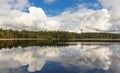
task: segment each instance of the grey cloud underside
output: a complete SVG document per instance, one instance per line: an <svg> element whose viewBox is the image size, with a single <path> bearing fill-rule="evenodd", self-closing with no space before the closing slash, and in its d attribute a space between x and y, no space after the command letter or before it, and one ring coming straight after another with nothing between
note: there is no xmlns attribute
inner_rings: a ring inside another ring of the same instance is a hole
<svg viewBox="0 0 120 73"><path fill-rule="evenodd" d="M104 8L100 10L94 10L85 8L85 5L84 7L81 5L78 6L78 10L77 10L73 12L72 13L72 9L68 9L60 14L61 15L54 16L50 16L52 17L47 16L42 8L32 7L30 5L28 0L8 0L1 0L0 3L1 7L0 8L0 28L5 29L22 30L39 31L43 30L46 31L60 30L74 32L82 32L79 30L83 30L85 32L100 32L98 31L105 32L119 32L120 30L120 13L119 15L120 7L119 0L113 2L108 0L99 0L99 2L101 2ZM28 13L21 11L24 10L27 6L29 10L29 13ZM48 2L53 2L57 0L55 0L45 0Z"/></svg>

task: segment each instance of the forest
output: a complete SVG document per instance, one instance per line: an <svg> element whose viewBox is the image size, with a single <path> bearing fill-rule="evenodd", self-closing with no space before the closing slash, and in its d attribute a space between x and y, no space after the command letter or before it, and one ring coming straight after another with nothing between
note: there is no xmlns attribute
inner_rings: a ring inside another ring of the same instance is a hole
<svg viewBox="0 0 120 73"><path fill-rule="evenodd" d="M8 29L10 30L6 30L0 29L0 39L7 38L40 38L44 40L47 40L52 41L52 40L67 41L79 40L84 39L120 39L120 34L118 33L106 33L102 32L98 33L99 32L95 33L90 32L92 33L77 33L73 32L59 31L31 31L21 30L23 31L12 30Z"/></svg>

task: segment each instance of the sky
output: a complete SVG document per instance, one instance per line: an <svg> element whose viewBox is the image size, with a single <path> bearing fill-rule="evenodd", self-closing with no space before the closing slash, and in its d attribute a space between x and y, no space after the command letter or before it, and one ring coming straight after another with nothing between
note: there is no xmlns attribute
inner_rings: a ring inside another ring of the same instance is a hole
<svg viewBox="0 0 120 73"><path fill-rule="evenodd" d="M76 10L78 9L78 5L81 4L88 3L88 4L87 7L87 8L98 9L99 9L103 6L98 7L94 7L94 5L90 4L89 3L92 2L94 4L99 5L100 3L99 4L97 0L90 0L92 1L88 0L29 0L32 5L38 7L40 7L44 10L47 15L51 15L54 16L59 14L63 12L68 9L72 8Z"/></svg>
<svg viewBox="0 0 120 73"><path fill-rule="evenodd" d="M112 1L114 0L0 0L0 28L3 29L21 30L36 31L63 31L76 32L80 33L81 31L86 32L119 32L120 30L120 12L119 14L120 8L120 0Z"/></svg>

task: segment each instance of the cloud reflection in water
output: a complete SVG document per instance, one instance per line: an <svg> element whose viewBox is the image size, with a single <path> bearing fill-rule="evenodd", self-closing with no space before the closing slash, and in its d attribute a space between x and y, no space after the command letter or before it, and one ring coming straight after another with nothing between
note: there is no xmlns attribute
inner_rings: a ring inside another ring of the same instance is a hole
<svg viewBox="0 0 120 73"><path fill-rule="evenodd" d="M120 61L120 56L118 56L118 53L116 54L113 52L117 49L114 48L119 48L118 46L113 48L114 49L109 46L91 45L82 45L78 44L80 45L76 45L65 47L40 47L36 46L23 48L19 47L18 48L6 49L1 49L0 52L0 73L1 73L6 70L6 71L11 68L18 68L22 66L28 65L28 71L31 72L37 71L41 70L47 61L51 61L60 62L63 66L67 67L65 66L73 65L79 67L79 68L84 70L88 70L96 68L101 68L99 69L107 70L111 68L117 71L115 72L118 73L120 72L120 66L119 59Z"/></svg>

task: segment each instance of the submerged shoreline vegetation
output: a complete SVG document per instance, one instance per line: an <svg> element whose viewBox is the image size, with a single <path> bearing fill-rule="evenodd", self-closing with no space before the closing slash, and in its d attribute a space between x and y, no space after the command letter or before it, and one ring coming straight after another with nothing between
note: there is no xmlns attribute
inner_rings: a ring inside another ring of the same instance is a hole
<svg viewBox="0 0 120 73"><path fill-rule="evenodd" d="M113 44L113 42L69 42L55 41L46 41L32 40L23 40L25 41L21 40L10 40L12 41L8 40L4 40L0 41L0 49L4 49L2 48L6 49L10 48L9 49L13 48L22 47L23 48L33 46L46 47L44 46L55 47L62 47L65 46L63 47L67 46L71 46L80 44L83 45L106 45L104 44L108 45ZM119 43L117 42L115 43L114 41L115 44Z"/></svg>
<svg viewBox="0 0 120 73"><path fill-rule="evenodd" d="M58 47L59 46L65 46L74 45L76 44L71 44L63 42L53 41L44 41L30 40L23 40L25 41L18 40L20 41L16 40L8 41L9 40L5 41L7 40L3 41L0 41L0 49L5 48L11 48L15 47L13 48L18 47L22 47L23 48L31 46L42 46L40 47L48 46L52 46L50 47L54 46Z"/></svg>
<svg viewBox="0 0 120 73"><path fill-rule="evenodd" d="M49 41L56 41L54 40L59 41L88 41L86 42L93 41L93 42L96 41L94 42L99 41L97 42L102 41L102 42L106 41L108 42L112 41L110 42L118 41L116 42L120 41L120 34L118 33L101 33L103 32L99 33L92 33L94 32L88 33L78 33L63 31L28 31L24 30L20 31L14 30L6 30L0 29L0 40L39 40L44 41L42 40L46 41L44 40Z"/></svg>

